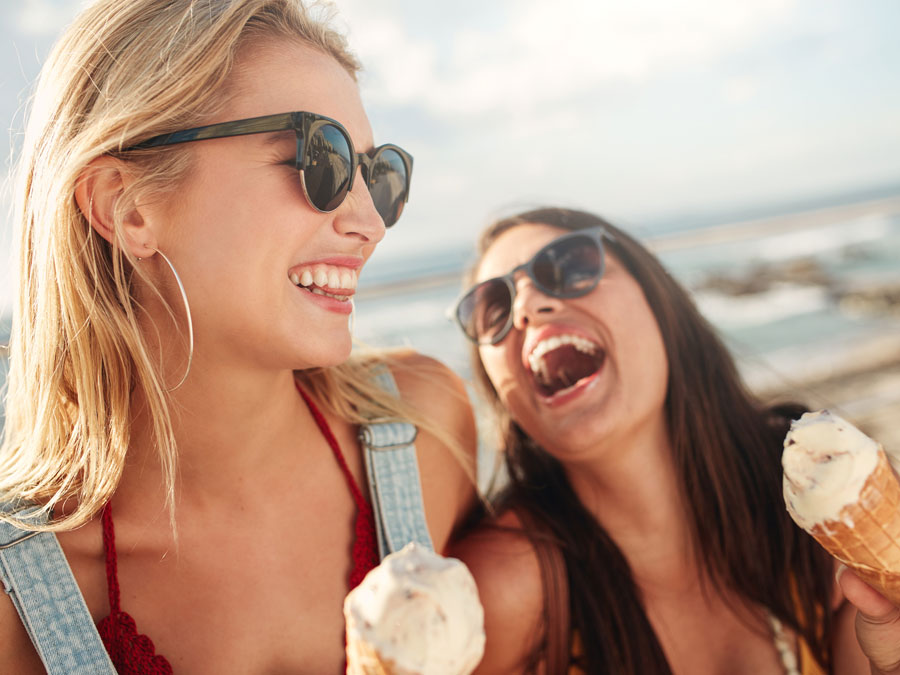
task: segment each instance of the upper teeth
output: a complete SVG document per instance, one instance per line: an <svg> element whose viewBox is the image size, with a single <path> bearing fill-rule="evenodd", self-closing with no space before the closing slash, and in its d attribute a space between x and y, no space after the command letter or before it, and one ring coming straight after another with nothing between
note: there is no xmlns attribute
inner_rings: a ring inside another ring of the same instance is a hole
<svg viewBox="0 0 900 675"><path fill-rule="evenodd" d="M358 281L358 270L324 264L316 264L296 269L290 273L290 280L295 285L305 287L314 286L336 290L352 291L356 289Z"/></svg>
<svg viewBox="0 0 900 675"><path fill-rule="evenodd" d="M548 353L564 345L572 345L579 351L586 354L594 354L597 350L597 345L589 340L580 336L565 334L553 336L539 342L528 356L529 365L532 371L537 374L542 372L545 368L543 362L543 356Z"/></svg>

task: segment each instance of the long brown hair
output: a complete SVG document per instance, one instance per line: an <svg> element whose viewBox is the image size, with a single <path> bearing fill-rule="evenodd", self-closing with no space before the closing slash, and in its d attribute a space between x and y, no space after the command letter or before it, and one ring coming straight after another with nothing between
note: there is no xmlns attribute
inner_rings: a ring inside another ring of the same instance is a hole
<svg viewBox="0 0 900 675"><path fill-rule="evenodd" d="M744 387L733 359L710 324L700 314L688 294L647 249L622 230L590 213L558 208L541 208L499 220L487 228L479 241L479 258L502 233L525 223L544 224L570 231L603 225L614 237L607 245L641 287L662 334L669 366L665 411L675 466L689 515L693 551L706 568L715 590L736 592L741 598L764 608L803 637L822 666L829 667L831 659L826 639L831 625L828 600L833 589L832 562L820 547L791 521L783 505L780 451L790 420L804 412L800 405L764 406ZM475 349L473 358L475 377L498 413L509 481L498 500L498 507L524 511L557 543L564 560L569 587L579 591L569 594L570 625L584 644L579 665L589 673L668 673L672 672L644 610L626 558L606 532L578 500L559 461L544 451L504 410ZM546 638L532 658L532 667L546 660ZM554 616L545 616L545 625L553 625Z"/></svg>

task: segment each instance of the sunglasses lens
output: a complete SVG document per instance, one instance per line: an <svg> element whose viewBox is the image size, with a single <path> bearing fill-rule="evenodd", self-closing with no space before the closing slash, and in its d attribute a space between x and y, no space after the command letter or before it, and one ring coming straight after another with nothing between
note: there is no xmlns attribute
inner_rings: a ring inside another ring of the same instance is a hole
<svg viewBox="0 0 900 675"><path fill-rule="evenodd" d="M369 190L376 208L383 220L386 227L390 227L396 223L402 213L406 201L409 178L405 162L399 153L391 148L386 148L378 153L371 168L371 175L367 176Z"/></svg>
<svg viewBox="0 0 900 675"><path fill-rule="evenodd" d="M558 297L577 297L591 291L596 285L603 271L603 255L599 242L587 235L574 235L550 244L535 257L532 268L535 280L549 294Z"/></svg>
<svg viewBox="0 0 900 675"><path fill-rule="evenodd" d="M351 147L348 139L339 128L331 124L322 124L311 134L305 148L304 185L310 201L319 211L328 212L334 210L342 203L348 191L351 174L352 160Z"/></svg>
<svg viewBox="0 0 900 675"><path fill-rule="evenodd" d="M509 287L502 280L492 279L481 284L472 289L461 301L457 310L457 317L465 333L472 339L483 344L490 344L501 332L505 327L510 316L512 301Z"/></svg>

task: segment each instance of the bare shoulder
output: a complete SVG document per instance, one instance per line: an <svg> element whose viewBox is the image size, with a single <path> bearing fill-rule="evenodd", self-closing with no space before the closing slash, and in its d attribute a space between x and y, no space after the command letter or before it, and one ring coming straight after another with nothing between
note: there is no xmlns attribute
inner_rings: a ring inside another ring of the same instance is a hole
<svg viewBox="0 0 900 675"><path fill-rule="evenodd" d="M476 496L474 480L476 463L477 437L474 417L465 386L459 377L439 361L409 350L392 356L390 364L402 398L427 423L421 426L416 441L417 454L427 518L436 549L442 551L452 533L475 502Z"/></svg>
<svg viewBox="0 0 900 675"><path fill-rule="evenodd" d="M33 645L9 596L4 593L0 593L0 643L3 647L0 651L0 673L15 673L23 675L40 674L46 673Z"/></svg>
<svg viewBox="0 0 900 675"><path fill-rule="evenodd" d="M543 619L544 597L538 558L533 545L525 533L521 522L514 512L508 511L493 521L487 523L451 546L449 554L462 560L473 574L485 612L486 645L484 658L476 673L523 673L526 659L541 638Z"/></svg>
<svg viewBox="0 0 900 675"><path fill-rule="evenodd" d="M406 402L436 421L456 422L460 424L471 424L474 431L474 421L468 396L462 379L449 368L438 360L411 350L393 353L390 363L402 397Z"/></svg>

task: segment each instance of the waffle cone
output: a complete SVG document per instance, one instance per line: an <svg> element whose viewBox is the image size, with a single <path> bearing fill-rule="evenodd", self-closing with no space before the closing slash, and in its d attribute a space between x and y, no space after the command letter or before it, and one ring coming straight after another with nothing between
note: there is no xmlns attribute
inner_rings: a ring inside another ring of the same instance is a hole
<svg viewBox="0 0 900 675"><path fill-rule="evenodd" d="M889 462L883 449L879 444L877 465L862 487L858 501L841 508L838 520L830 520L813 526L810 532L823 547L836 558L853 570L865 581L878 589L894 604L900 605L900 483Z"/></svg>
<svg viewBox="0 0 900 675"><path fill-rule="evenodd" d="M347 662L347 675L392 675L393 671L390 662L383 661L376 650L363 640L349 639L346 646Z"/></svg>

